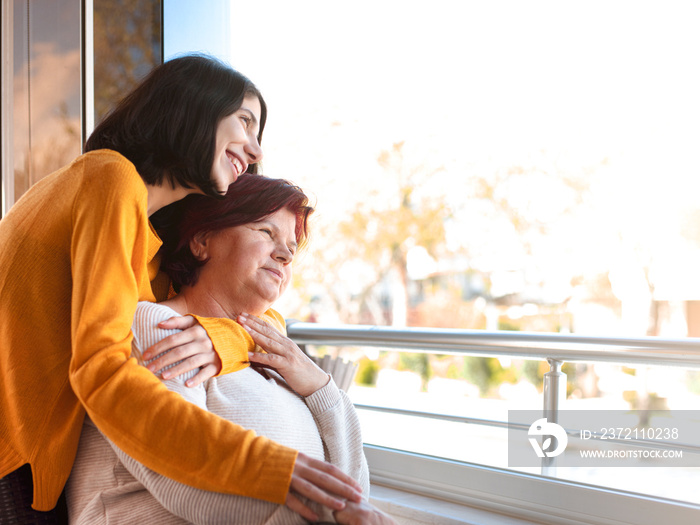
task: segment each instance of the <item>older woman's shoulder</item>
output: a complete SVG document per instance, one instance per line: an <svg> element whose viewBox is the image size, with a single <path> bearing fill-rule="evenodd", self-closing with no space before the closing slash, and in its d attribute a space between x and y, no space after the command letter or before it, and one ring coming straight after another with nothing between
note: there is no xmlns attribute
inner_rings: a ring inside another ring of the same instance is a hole
<svg viewBox="0 0 700 525"><path fill-rule="evenodd" d="M158 328L158 324L163 321L175 316L179 316L179 314L167 306L156 303L142 301L137 304L137 307L132 326L132 330L137 346L144 350L166 337L180 330L167 330Z"/></svg>
<svg viewBox="0 0 700 525"><path fill-rule="evenodd" d="M156 321L156 323L174 316L181 316L171 308L163 304L146 301L138 301L135 318L143 318L143 319Z"/></svg>

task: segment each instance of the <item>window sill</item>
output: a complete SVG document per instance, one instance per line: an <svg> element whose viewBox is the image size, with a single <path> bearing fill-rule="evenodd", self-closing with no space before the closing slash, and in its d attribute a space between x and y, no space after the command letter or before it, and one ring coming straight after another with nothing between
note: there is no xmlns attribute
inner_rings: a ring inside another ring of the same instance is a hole
<svg viewBox="0 0 700 525"><path fill-rule="evenodd" d="M390 515L403 525L426 525L430 524L453 525L531 525L536 522L528 521L462 505L379 485L372 484L370 500L373 505Z"/></svg>

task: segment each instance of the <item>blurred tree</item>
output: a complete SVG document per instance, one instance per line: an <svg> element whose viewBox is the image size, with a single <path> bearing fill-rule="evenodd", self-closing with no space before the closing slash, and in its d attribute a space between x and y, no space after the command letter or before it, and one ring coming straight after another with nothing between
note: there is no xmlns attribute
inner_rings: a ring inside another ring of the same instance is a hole
<svg viewBox="0 0 700 525"><path fill-rule="evenodd" d="M428 382L433 377L433 372L430 361L430 355L426 353L413 353L401 352L399 355L399 370L405 370L417 373L421 378L422 390L426 389Z"/></svg>
<svg viewBox="0 0 700 525"><path fill-rule="evenodd" d="M161 39L161 2L149 0L99 0L94 4L94 31L95 53L94 69L95 83L95 123L99 122L114 105L119 101L154 67L162 62Z"/></svg>
<svg viewBox="0 0 700 525"><path fill-rule="evenodd" d="M360 203L352 213L349 219L340 224L339 231L345 243L346 260L356 259L372 266L375 271L375 278L367 284L359 295L360 300L366 302L373 289L388 278L393 280L391 297L392 307L391 325L405 327L408 307L408 254L410 249L416 246L422 247L435 258L445 242L445 221L451 214L443 198L431 199L427 197L417 197L418 187L416 180L427 181L438 169L430 170L421 165L409 166L404 157L404 142L397 142L389 149L381 152L376 161L397 181L395 194L382 209L370 209L366 203ZM375 324L385 324L384 320L375 316Z"/></svg>

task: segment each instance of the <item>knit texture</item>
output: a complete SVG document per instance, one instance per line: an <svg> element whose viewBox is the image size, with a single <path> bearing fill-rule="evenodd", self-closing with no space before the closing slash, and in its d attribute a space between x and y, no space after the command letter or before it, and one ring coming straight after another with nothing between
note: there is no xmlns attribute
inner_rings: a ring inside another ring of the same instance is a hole
<svg viewBox="0 0 700 525"><path fill-rule="evenodd" d="M155 255L161 244L147 217L147 189L132 163L114 151L102 150L85 154L66 167L38 182L16 203L0 223L0 478L28 462L34 474L34 509L47 510L53 508L71 471L86 410L97 426L133 457L159 472L204 489L241 494L278 502L284 502L297 453L201 410L166 389L157 378L131 358L131 325L138 300L155 300L150 283L156 276L159 264ZM210 335L227 371L242 367L241 356L255 345L241 327L219 325L217 320L203 320L220 333ZM231 335L241 346L232 349L234 357L224 351L221 334ZM175 433L161 431L176 426L182 431Z"/></svg>
<svg viewBox="0 0 700 525"><path fill-rule="evenodd" d="M103 437L90 421L86 420L74 469L67 487L67 494L71 523L80 524L133 523L139 522L171 524L188 523L206 524L231 523L288 525L305 523L304 519L283 506L249 498L198 490L159 475L137 462ZM250 367L236 373L214 378L195 388L184 387L188 374L164 382L168 388L186 398L190 403L321 460L328 460L358 480L368 495L369 481L367 465L363 453L359 422L352 403L333 381L310 396L303 398L291 390L283 379L273 371L266 371L267 378ZM149 303L139 303L133 327L134 338L133 355L140 361L141 351L168 334L154 328L158 322L173 315L173 311L165 306ZM281 318L267 317L270 323L282 331ZM330 512L317 508L326 521L333 521ZM173 433L182 432L178 425L161 431Z"/></svg>

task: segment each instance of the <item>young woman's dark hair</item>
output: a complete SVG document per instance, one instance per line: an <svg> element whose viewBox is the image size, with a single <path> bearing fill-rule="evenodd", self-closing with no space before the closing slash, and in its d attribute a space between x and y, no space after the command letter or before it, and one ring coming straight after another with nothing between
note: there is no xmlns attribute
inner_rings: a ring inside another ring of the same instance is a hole
<svg viewBox="0 0 700 525"><path fill-rule="evenodd" d="M167 213L159 215L158 233L163 241L161 267L173 281L173 287L178 292L183 285L195 285L200 269L206 262L195 258L190 249L190 241L200 233L220 231L232 227L259 221L281 209L286 208L296 216L295 236L300 250L305 244L308 237L308 217L313 211L308 198L300 188L283 179L276 179L254 174L242 174L230 187L223 199L213 199L205 195L192 194L168 207Z"/></svg>
<svg viewBox="0 0 700 525"><path fill-rule="evenodd" d="M211 180L217 129L219 122L239 109L245 97L254 96L259 99L261 107L259 143L262 139L267 110L263 97L253 83L241 74L214 58L198 55L189 55L171 60L155 68L94 130L85 145L85 152L100 149L112 149L122 154L132 162L145 182L154 185L163 184L166 179L174 186L178 184L187 188L198 188L208 195L220 197ZM257 173L257 164L250 164L248 172Z"/></svg>

